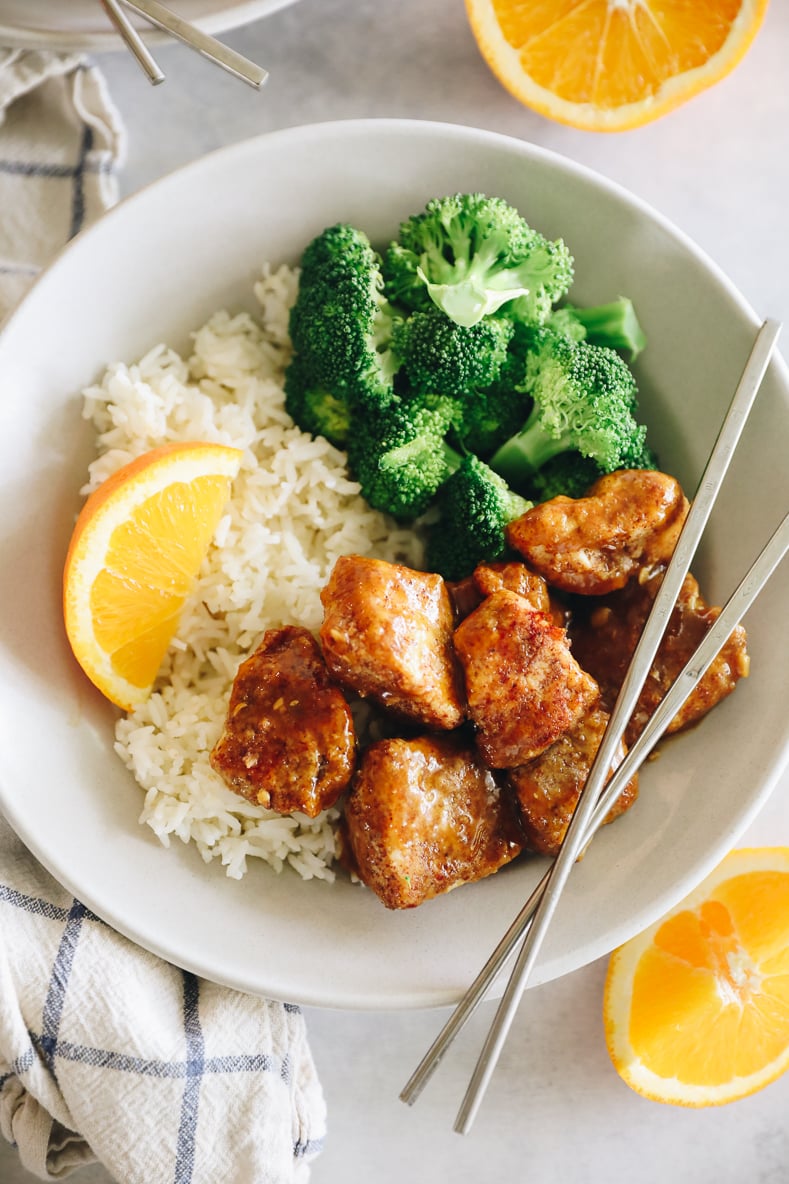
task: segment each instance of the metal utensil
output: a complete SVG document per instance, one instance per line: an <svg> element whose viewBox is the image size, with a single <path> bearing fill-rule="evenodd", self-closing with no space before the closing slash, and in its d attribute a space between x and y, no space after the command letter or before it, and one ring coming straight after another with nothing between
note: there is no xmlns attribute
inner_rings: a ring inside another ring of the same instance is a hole
<svg viewBox="0 0 789 1184"><path fill-rule="evenodd" d="M167 32L231 74L259 90L268 78L268 72L245 57L204 32L156 0L120 0L125 6L157 27Z"/></svg>
<svg viewBox="0 0 789 1184"><path fill-rule="evenodd" d="M550 882L553 869L548 869L461 1000L400 1094L401 1099L410 1105L416 1100L455 1038L472 1014L528 929L545 891ZM747 363L725 422L709 461L696 496L695 528L700 536L735 446L773 350L780 328L776 322L768 321L762 326ZM587 823L577 844L579 852L588 844L634 771L636 760L640 764L647 755L646 746L653 747L665 724L679 708L677 688L665 709L655 713L653 721L642 735L641 741L631 749L627 766L620 766L619 772L612 777L603 796L596 807L587 809ZM486 1084L495 1064L490 1058L490 1046L494 1035L492 1029L487 1042L489 1070L485 1071L484 1081L479 1080L482 1071L479 1064L458 1117L456 1128L464 1132L469 1129ZM712 645L720 635L725 640L735 623L726 615L723 626L708 634L707 646ZM676 587L671 604L660 628L661 635L682 581L673 580ZM628 700L637 698L640 688L632 692L632 681ZM685 685L682 672L674 687ZM502 1045L497 1038L496 1057ZM742 586L729 602L734 603ZM526 984L522 979L518 997ZM756 563L743 585L757 568ZM728 627L728 631L723 635L721 630ZM688 688L682 700L691 692ZM747 610L741 607L740 616ZM510 1018L515 1009L511 1005Z"/></svg>
<svg viewBox="0 0 789 1184"><path fill-rule="evenodd" d="M762 325L703 474L683 528L627 672L604 735L542 895L495 1016L456 1119L455 1130L465 1134L471 1126L495 1066L564 887L585 844L588 827L614 761L616 751L650 669L665 629L759 388L780 331L779 323L769 320Z"/></svg>
<svg viewBox="0 0 789 1184"><path fill-rule="evenodd" d="M119 0L99 0L107 15L148 78L152 85L158 85L165 79L165 75L153 57L138 31L128 17Z"/></svg>
<svg viewBox="0 0 789 1184"><path fill-rule="evenodd" d="M709 631L611 778L597 804L584 837L584 847L588 845L605 820L626 786L657 744L665 728L703 676L709 665L752 604L789 549L789 514L787 514L759 555ZM550 868L545 873L484 967L456 1008L401 1093L400 1098L409 1105L415 1102L453 1041L471 1015L529 927L550 876Z"/></svg>

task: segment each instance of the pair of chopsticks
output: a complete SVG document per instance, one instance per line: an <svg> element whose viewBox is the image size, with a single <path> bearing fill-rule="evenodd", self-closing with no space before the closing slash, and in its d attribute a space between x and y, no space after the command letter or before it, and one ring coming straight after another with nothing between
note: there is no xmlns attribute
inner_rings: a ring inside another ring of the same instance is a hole
<svg viewBox="0 0 789 1184"><path fill-rule="evenodd" d="M779 525L613 775L607 780L619 743L645 681L770 360L781 328L780 323L768 319L761 327L706 466L673 555L635 651L595 759L569 825L559 853L448 1020L401 1093L402 1101L413 1104L452 1043L522 938L522 945L456 1119L454 1129L463 1135L470 1129L489 1083L549 925L573 867L638 768L653 749L669 723L691 693L789 549L789 513Z"/></svg>
<svg viewBox="0 0 789 1184"><path fill-rule="evenodd" d="M268 77L268 72L187 21L156 0L99 0L109 18L152 84L157 85L166 78L127 13L127 8L154 26L170 34L233 75L259 90Z"/></svg>

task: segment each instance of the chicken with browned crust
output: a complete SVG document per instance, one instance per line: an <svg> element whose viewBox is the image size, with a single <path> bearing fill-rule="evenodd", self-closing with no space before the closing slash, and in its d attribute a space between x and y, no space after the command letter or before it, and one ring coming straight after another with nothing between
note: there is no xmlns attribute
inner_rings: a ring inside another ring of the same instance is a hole
<svg viewBox="0 0 789 1184"><path fill-rule="evenodd" d="M543 754L527 764L508 771L507 778L516 795L528 846L536 852L552 856L558 854L572 816L598 750L610 717L604 710L596 706L577 724L552 744ZM610 822L627 810L638 798L638 778L637 774L628 782L605 821ZM626 752L625 742L620 742L615 753L610 774L621 764Z"/></svg>
<svg viewBox="0 0 789 1184"><path fill-rule="evenodd" d="M662 568L650 576L631 581L625 588L589 605L586 613L582 603L574 616L571 633L574 655L599 683L604 704L610 709L615 701L663 576ZM625 734L626 743L633 743L721 611L707 605L693 576L688 574L683 583L679 596ZM737 626L683 706L668 726L667 733L675 732L697 721L722 699L733 691L738 680L748 674L749 664L744 627Z"/></svg>
<svg viewBox="0 0 789 1184"><path fill-rule="evenodd" d="M619 470L600 478L584 497L575 499L559 496L537 505L510 524L507 529L507 542L553 587L566 592L598 596L620 589L639 569L667 561L672 554L688 510L688 503L677 481L668 475L652 470Z"/></svg>
<svg viewBox="0 0 789 1184"><path fill-rule="evenodd" d="M241 664L233 684L223 733L210 754L211 765L231 789L252 801L282 813L300 812L313 817L333 805L350 781L355 762L355 736L350 709L340 689L332 683L316 641L306 628L288 626L266 632L258 649Z"/></svg>
<svg viewBox="0 0 789 1184"><path fill-rule="evenodd" d="M453 608L446 585L440 576L380 560L353 555L339 558L321 595L325 610L320 638L327 666L336 680L362 697L368 697L396 715L430 728L453 729L466 717L461 676L452 646Z"/></svg>
<svg viewBox="0 0 789 1184"><path fill-rule="evenodd" d="M485 563L478 565L472 576L475 585L482 596L487 596L498 590L505 589L515 592L524 597L533 609L548 614L557 626L564 627L567 622L567 607L554 597L545 579L540 575L532 571L523 563L516 560Z"/></svg>
<svg viewBox="0 0 789 1184"><path fill-rule="evenodd" d="M344 825L353 865L362 881L391 909L412 908L433 897L496 872L520 853L523 841L511 795L500 788L471 745L457 734L375 741L363 754L344 812Z"/></svg>
<svg viewBox="0 0 789 1184"><path fill-rule="evenodd" d="M582 669L570 651L565 630L555 625L548 615L533 611L525 597L508 590L500 590L487 597L458 627L454 636L456 650L464 670L469 716L476 729L476 740L483 758L493 768L512 768L536 757L579 721L600 695L595 680Z"/></svg>

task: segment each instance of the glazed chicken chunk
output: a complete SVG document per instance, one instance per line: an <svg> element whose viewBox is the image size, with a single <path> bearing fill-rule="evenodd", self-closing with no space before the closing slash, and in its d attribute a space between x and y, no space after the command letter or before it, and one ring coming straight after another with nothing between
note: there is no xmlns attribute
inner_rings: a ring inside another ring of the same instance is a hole
<svg viewBox="0 0 789 1184"><path fill-rule="evenodd" d="M531 571L521 562L517 561L492 561L478 564L471 575L459 581L447 583L454 610L457 624L478 607L484 598L497 590L508 589L525 597L533 609L554 615L554 608L547 584L542 577ZM556 623L564 622L557 619Z"/></svg>
<svg viewBox="0 0 789 1184"><path fill-rule="evenodd" d="M437 575L417 571L402 565L358 556L347 556L339 558L321 595L325 612L320 637L327 666L335 679L362 697L369 697L393 713L430 728L453 730L463 721L465 713L460 672L452 649L453 609L445 582Z"/></svg>
<svg viewBox="0 0 789 1184"><path fill-rule="evenodd" d="M549 614L551 610L551 602L548 587L543 577L531 571L521 562L491 562L478 565L473 572L473 580L484 597L502 589L516 592L527 600L533 610Z"/></svg>
<svg viewBox="0 0 789 1184"><path fill-rule="evenodd" d="M587 614L575 614L571 632L574 652L581 663L599 682L604 704L610 708L615 701L663 575L663 570L635 581L591 608ZM632 744L718 615L721 609L707 607L692 574L685 579L662 641L625 735L628 746ZM667 732L675 732L697 721L722 699L733 691L738 680L748 674L749 663L744 627L737 626L699 683L668 727Z"/></svg>
<svg viewBox="0 0 789 1184"><path fill-rule="evenodd" d="M566 610L551 595L550 590L544 578L517 561L487 562L477 566L473 573L472 579L482 596L487 596L498 590L505 589L515 592L524 597L534 610L548 614L556 624L563 627L566 622Z"/></svg>
<svg viewBox="0 0 789 1184"><path fill-rule="evenodd" d="M588 595L603 595L623 587L640 568L662 563L670 559L688 510L688 502L676 480L662 473L649 470L620 470L600 478L583 498L575 499L559 496L534 507L509 525L506 532L508 543L552 586L563 591Z"/></svg>
<svg viewBox="0 0 789 1184"><path fill-rule="evenodd" d="M507 773L508 781L516 794L528 847L537 852L552 856L558 853L605 731L609 718L608 713L596 706L573 728L562 736L538 758ZM638 790L637 773L628 783L605 821L610 823L636 801ZM624 743L620 741L610 773L618 767L627 751Z"/></svg>
<svg viewBox="0 0 789 1184"><path fill-rule="evenodd" d="M298 811L313 817L333 805L350 781L355 761L355 737L350 709L341 691L331 682L316 641L306 628L290 626L266 632L258 649L241 664L233 684L223 733L212 751L210 763L231 789L252 801L284 814Z"/></svg>
<svg viewBox="0 0 789 1184"><path fill-rule="evenodd" d="M433 897L496 872L521 852L522 836L511 796L499 788L490 772L482 765L472 745L454 735L438 735L409 739L390 739L374 742L364 753L345 807L344 825L354 867L362 881L391 909L410 909Z"/></svg>
<svg viewBox="0 0 789 1184"><path fill-rule="evenodd" d="M509 590L496 591L457 627L454 644L465 673L469 715L477 730L475 738L483 758L493 768L513 768L537 757L582 718L599 696L597 684L578 664L570 651L565 630L555 625L546 614L533 611L525 598Z"/></svg>

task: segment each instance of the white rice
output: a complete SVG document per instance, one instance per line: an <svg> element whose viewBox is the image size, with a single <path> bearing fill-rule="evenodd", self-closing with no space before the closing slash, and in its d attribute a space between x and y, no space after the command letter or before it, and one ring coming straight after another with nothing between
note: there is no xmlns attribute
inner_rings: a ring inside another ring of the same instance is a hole
<svg viewBox="0 0 789 1184"><path fill-rule="evenodd" d="M357 552L419 565L422 549L418 537L369 508L346 473L344 455L324 440L301 433L284 410L283 373L290 355L287 314L297 291L298 273L284 267L265 271L254 292L261 307L260 319L219 311L193 335L193 355L187 360L160 344L134 365L111 364L100 383L84 392L84 414L96 427L98 456L91 466L87 493L128 460L166 441L195 440L218 442L244 449L244 459L227 508L149 702L117 722L115 748L145 793L141 819L168 846L172 836L195 844L205 860L220 859L230 877L240 878L246 870L248 857L258 858L279 872L287 864L305 878L334 878L336 809L312 820L303 815L282 816L251 803L229 790L209 766L209 753L221 731L231 684L239 664L255 647L266 629L293 622L316 632L323 617L319 594L338 556Z"/></svg>

